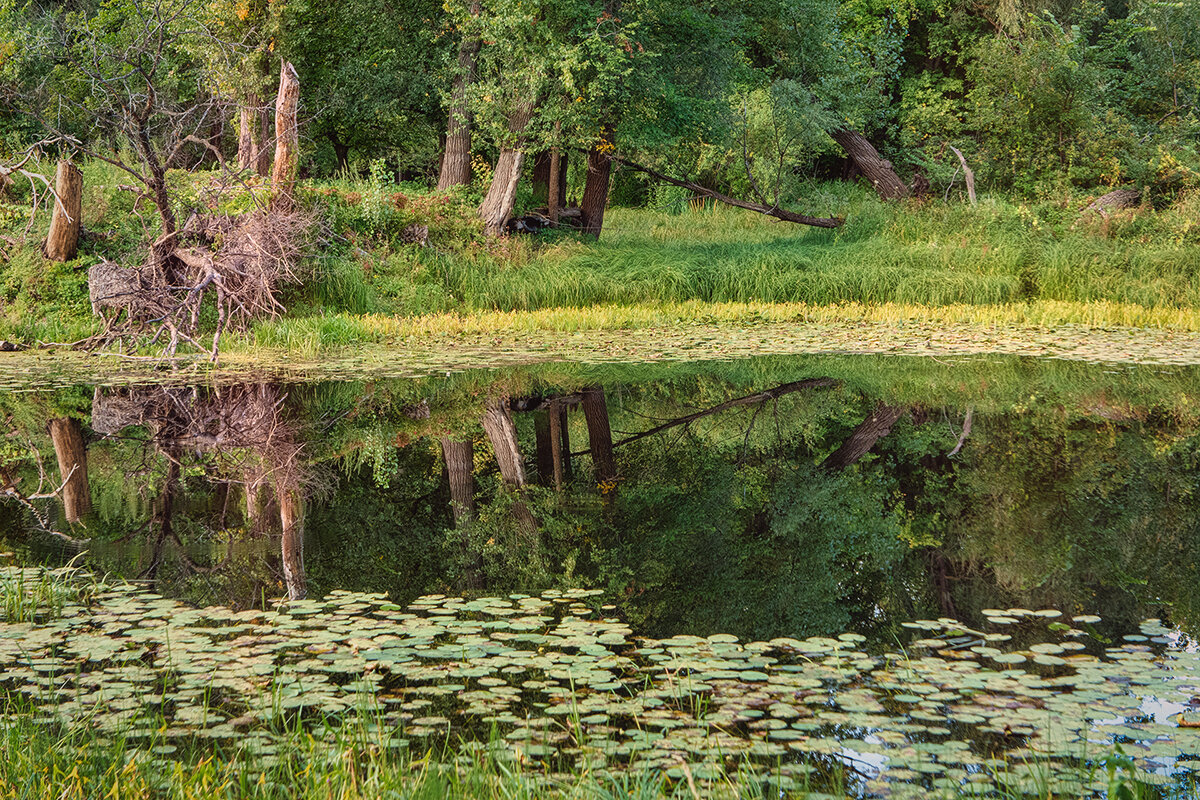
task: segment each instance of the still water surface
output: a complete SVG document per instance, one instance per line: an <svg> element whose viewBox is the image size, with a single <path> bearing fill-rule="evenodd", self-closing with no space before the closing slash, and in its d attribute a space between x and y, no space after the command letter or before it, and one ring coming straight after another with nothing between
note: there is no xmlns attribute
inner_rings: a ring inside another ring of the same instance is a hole
<svg viewBox="0 0 1200 800"><path fill-rule="evenodd" d="M313 647L356 639L353 657L375 658L375 682L348 678L361 664L325 669L332 692L302 693L330 714L349 708L347 685L392 695L407 741L503 719L538 756L561 752L561 740L517 718L578 690L592 734L620 749L597 762L667 764L680 743L637 744L646 712L666 732L731 738L688 750L699 769L743 750L763 763L799 753L790 778L831 760L855 764L861 793L891 792L920 775L965 787L997 751L1078 763L1078 747L1137 746L1145 780L1174 780L1200 742L1181 722L1194 703L1200 528L1200 374L1188 369L1123 369L1012 358L942 361L873 357L813 357L635 368L534 367L415 380L83 386L0 394L7 425L0 548L14 564L73 564L135 584L76 612L88 632L125 635L113 619L177 617L196 632L251 619L278 647L240 649L242 673L312 661ZM231 716L265 713L230 676ZM75 628L58 626L59 646L71 649ZM690 688L662 684L669 674L692 677ZM707 718L684 700L710 702ZM560 662L527 664L551 650Z"/></svg>

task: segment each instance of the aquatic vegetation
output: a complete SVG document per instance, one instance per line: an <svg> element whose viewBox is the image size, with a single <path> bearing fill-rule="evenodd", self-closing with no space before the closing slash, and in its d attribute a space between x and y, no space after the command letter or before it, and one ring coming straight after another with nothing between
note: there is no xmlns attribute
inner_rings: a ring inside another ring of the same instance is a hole
<svg viewBox="0 0 1200 800"><path fill-rule="evenodd" d="M93 588L85 580L80 578L80 570L69 565L55 570L10 567L0 570L0 608L6 623L35 623L57 618L62 614L64 605L78 602L89 594Z"/></svg>
<svg viewBox="0 0 1200 800"><path fill-rule="evenodd" d="M1200 731L1189 705L1200 691L1200 655L1155 619L1116 644L1092 635L1095 617L1067 615L1057 610L988 609L988 630L970 629L950 619L909 623L917 637L902 648L877 652L860 634L743 643L727 635L638 638L592 590L474 599L427 595L404 610L381 595L335 592L325 599L293 602L269 612L189 607L126 585L102 588L85 603L64 603L57 619L0 626L0 682L10 726L15 715L106 738L117 737L168 772L175 754L204 745L252 755L260 771L292 756L280 749L282 738L304 732L337 754L348 720L371 734L374 747L416 754L446 748L465 756L481 753L555 780L567 771L615 781L650 771L686 785L720 783L744 770L778 789L844 785L850 794L895 797L1105 793L1114 779L1167 787L1191 775L1200 752Z"/></svg>

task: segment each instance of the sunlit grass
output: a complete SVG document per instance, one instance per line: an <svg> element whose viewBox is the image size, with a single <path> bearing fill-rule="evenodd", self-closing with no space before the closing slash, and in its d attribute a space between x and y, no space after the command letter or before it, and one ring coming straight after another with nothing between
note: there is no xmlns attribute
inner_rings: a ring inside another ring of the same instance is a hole
<svg viewBox="0 0 1200 800"><path fill-rule="evenodd" d="M356 344L396 344L417 339L436 340L458 336L544 332L562 333L686 326L690 325L743 326L766 323L827 324L877 323L899 325L907 323L1044 328L1071 325L1164 329L1193 332L1200 331L1200 312L1188 308L1149 307L1105 301L1083 302L1049 301L987 305L960 304L944 306L899 303L815 305L806 303L709 303L690 301L678 303L553 308L522 311L485 311L466 313L442 313L413 317L339 314L279 319L258 324L251 338L233 343L228 352L247 353L259 349L283 349L309 354Z"/></svg>

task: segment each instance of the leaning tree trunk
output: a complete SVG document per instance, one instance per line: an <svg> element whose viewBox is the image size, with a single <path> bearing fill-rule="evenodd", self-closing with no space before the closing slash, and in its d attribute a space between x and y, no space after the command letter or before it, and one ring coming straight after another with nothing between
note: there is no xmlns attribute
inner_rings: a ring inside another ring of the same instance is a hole
<svg viewBox="0 0 1200 800"><path fill-rule="evenodd" d="M300 87L297 74L292 64L284 60L281 67L280 85L276 105L276 131L275 158L272 173L272 209L284 212L290 211L294 202L294 187L298 166L298 107Z"/></svg>
<svg viewBox="0 0 1200 800"><path fill-rule="evenodd" d="M612 166L613 138L613 129L611 125L606 125L599 139L588 153L586 182L581 204L581 219L583 232L597 238L601 235L609 191Z"/></svg>
<svg viewBox="0 0 1200 800"><path fill-rule="evenodd" d="M590 450L593 460L596 482L603 487L609 486L617 476L613 451L613 445L608 412L603 387L591 387L582 391L582 406L589 435Z"/></svg>
<svg viewBox="0 0 1200 800"><path fill-rule="evenodd" d="M473 444L471 440L455 440L448 437L441 437L441 445L448 475L452 510L456 526L474 517L475 511L474 486L473 471L474 467Z"/></svg>
<svg viewBox="0 0 1200 800"><path fill-rule="evenodd" d="M518 446L515 425L506 401L500 401L487 405L482 420L484 429L492 445L503 482L521 495L526 483L525 470ZM520 498L513 504L513 514L522 533L531 538L536 537L538 532L538 524L525 502Z"/></svg>
<svg viewBox="0 0 1200 800"><path fill-rule="evenodd" d="M304 565L303 546L303 505L299 492L295 488L280 490L280 518L282 530L281 549L283 569L288 596L291 600L301 600L307 595L307 585Z"/></svg>
<svg viewBox="0 0 1200 800"><path fill-rule="evenodd" d="M80 171L69 159L58 162L55 180L55 192L57 196L53 202L53 213L44 251L46 258L52 261L64 262L72 260L76 255L81 223L83 179Z"/></svg>
<svg viewBox="0 0 1200 800"><path fill-rule="evenodd" d="M879 402L868 418L857 426L841 447L825 459L821 466L827 469L836 470L844 469L855 463L869 452L879 440L889 434L894 424L907 412L907 408L892 406Z"/></svg>
<svg viewBox="0 0 1200 800"><path fill-rule="evenodd" d="M77 523L91 511L92 506L87 468L86 448L80 423L77 419L63 417L50 420L48 427L53 444L60 474L63 482L61 493L67 523Z"/></svg>
<svg viewBox="0 0 1200 800"><path fill-rule="evenodd" d="M471 145L473 120L467 101L467 89L474 83L476 75L476 62L480 46L480 40L472 35L461 42L458 57L458 70L453 80L445 149L436 189L440 191L454 186L469 184L471 179ZM471 4L471 13L474 17L480 13L480 1L476 0Z"/></svg>
<svg viewBox="0 0 1200 800"><path fill-rule="evenodd" d="M480 207L479 213L485 224L485 232L492 237L500 235L514 208L516 192L524 160L525 131L533 115L533 102L522 103L508 119L509 133L513 140L513 145L502 147L489 190Z"/></svg>
<svg viewBox="0 0 1200 800"><path fill-rule="evenodd" d="M899 177L890 162L882 158L872 144L858 132L850 129L840 129L830 133L831 138L844 149L849 157L870 182L881 199L892 200L901 199L909 195L909 188Z"/></svg>

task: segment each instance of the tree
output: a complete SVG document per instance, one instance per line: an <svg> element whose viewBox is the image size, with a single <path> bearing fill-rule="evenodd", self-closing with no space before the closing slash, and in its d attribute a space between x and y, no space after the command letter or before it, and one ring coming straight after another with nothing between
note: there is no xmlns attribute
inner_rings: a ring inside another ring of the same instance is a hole
<svg viewBox="0 0 1200 800"><path fill-rule="evenodd" d="M526 153L578 143L593 144L598 126L599 102L626 71L626 59L632 48L619 20L605 13L605 5L591 0L491 0L477 4L456 0L447 4L453 22L465 40L476 39L483 43L475 59L476 77L464 93L476 130L500 151L480 213L489 235L498 235L512 214Z"/></svg>

